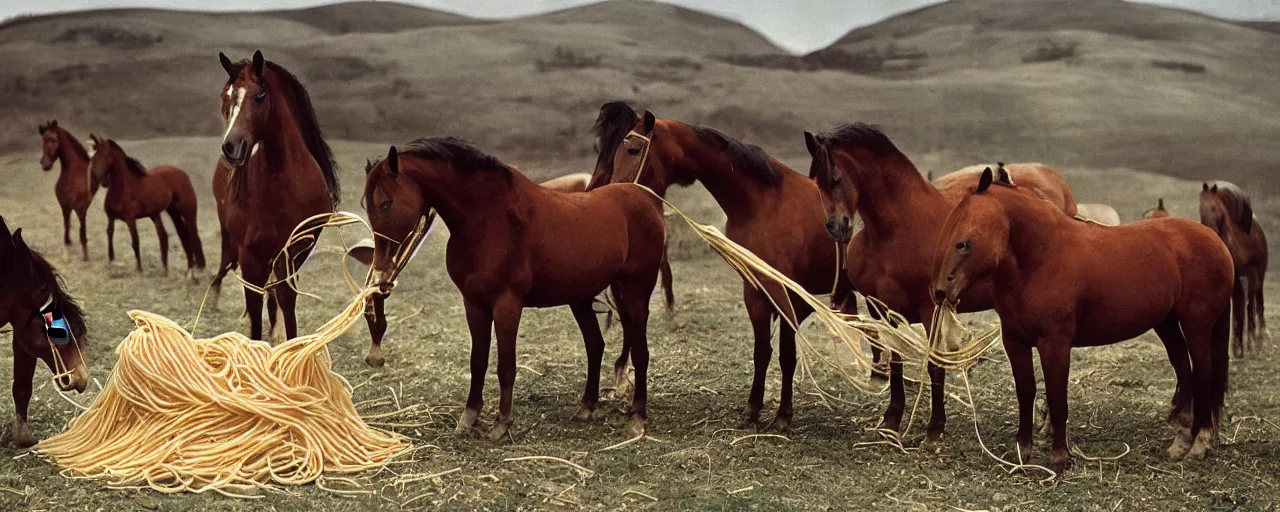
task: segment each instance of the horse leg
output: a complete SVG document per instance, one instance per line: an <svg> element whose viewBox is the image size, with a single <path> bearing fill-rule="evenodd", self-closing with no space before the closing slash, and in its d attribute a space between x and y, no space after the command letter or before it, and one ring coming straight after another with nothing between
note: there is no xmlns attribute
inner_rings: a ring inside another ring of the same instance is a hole
<svg viewBox="0 0 1280 512"><path fill-rule="evenodd" d="M381 348L381 343L387 327L384 306L386 296L378 293L369 297L364 315L371 335L371 343L365 361L370 367L382 367L385 363Z"/></svg>
<svg viewBox="0 0 1280 512"><path fill-rule="evenodd" d="M79 220L79 234L80 244L82 248L82 257L84 261L88 261L87 242L87 235L85 221L87 207L76 210L77 216Z"/></svg>
<svg viewBox="0 0 1280 512"><path fill-rule="evenodd" d="M1050 455L1050 468L1056 473L1060 473L1066 469L1070 461L1067 445L1067 417L1068 411L1067 392L1070 364L1070 337L1061 337L1057 338L1042 338L1037 344L1040 356L1046 391L1046 400L1052 425L1052 441Z"/></svg>
<svg viewBox="0 0 1280 512"><path fill-rule="evenodd" d="M168 235L161 218L158 213L150 217L155 227L157 236L159 241L161 261L162 261L163 275L168 277L168 253L169 249L168 240ZM140 259L139 264L140 267Z"/></svg>
<svg viewBox="0 0 1280 512"><path fill-rule="evenodd" d="M108 216L106 233L108 241L108 252L109 262L114 262L115 258L114 247L114 225L116 219L109 217Z"/></svg>
<svg viewBox="0 0 1280 512"><path fill-rule="evenodd" d="M267 326L266 332L267 340L274 345L283 341L282 337L283 333L280 332L283 328L277 294L278 288L269 290L265 298L266 304Z"/></svg>
<svg viewBox="0 0 1280 512"><path fill-rule="evenodd" d="M136 269L137 272L141 273L143 269L141 264L139 240L136 225L136 219L127 219L125 222L131 237L131 245L135 255Z"/></svg>
<svg viewBox="0 0 1280 512"><path fill-rule="evenodd" d="M621 349L618 357L615 362L615 384L613 395L616 399L621 400L630 397L633 389L628 370L631 349L630 340L626 337L624 332ZM610 292L616 305L623 291L620 284L615 283L610 287ZM629 321L624 307L617 307L618 319L620 324L624 324Z"/></svg>
<svg viewBox="0 0 1280 512"><path fill-rule="evenodd" d="M779 362L782 375L782 380L779 406L775 418L766 429L784 434L788 431L793 417L793 385L795 370L797 362L796 345L796 331L788 324L784 322L779 326ZM813 311L808 306L793 295L791 301L795 309L797 325L801 325Z"/></svg>
<svg viewBox="0 0 1280 512"><path fill-rule="evenodd" d="M489 433L489 439L494 442L500 441L506 436L513 421L513 388L516 375L516 344L519 324L523 307L515 297L509 295L498 299L494 309L494 328L497 340L498 358L498 377L500 389L499 411L493 427Z"/></svg>
<svg viewBox="0 0 1280 512"><path fill-rule="evenodd" d="M227 273L233 271L237 265L237 248L226 231L222 229L220 238L221 254L218 270L211 283L212 293L211 309L217 311L219 307L222 283Z"/></svg>
<svg viewBox="0 0 1280 512"><path fill-rule="evenodd" d="M262 320L264 296L249 287L245 287L244 292L246 313L249 321L249 338L256 340L263 340ZM241 266L243 279L248 283L258 287L264 286L269 278L270 268L266 263L261 261L246 250L242 250L239 259Z"/></svg>
<svg viewBox="0 0 1280 512"><path fill-rule="evenodd" d="M647 415L647 375L649 359L649 352L647 344L647 324L649 313L648 300L654 289L657 279L657 274L650 274L622 284L621 288L625 293L620 297L618 306L620 310L626 310L626 320L623 325L624 335L631 350L631 360L635 370L635 381L631 411L624 427L626 434L632 437L643 436Z"/></svg>
<svg viewBox="0 0 1280 512"><path fill-rule="evenodd" d="M1259 330L1259 340L1256 342L1258 350L1262 348L1262 341L1270 338L1269 331L1266 326L1264 300L1265 272L1265 268L1256 271L1256 280L1257 286L1251 288L1251 294L1253 294L1253 300L1251 301Z"/></svg>
<svg viewBox="0 0 1280 512"><path fill-rule="evenodd" d="M871 381L881 381L889 379L890 367L889 361L884 355L882 350L873 344L871 347L872 357L872 365L870 377ZM876 320L883 320L882 316L877 308L873 307L868 300L867 310L870 316ZM856 299L853 301L856 307Z"/></svg>
<svg viewBox="0 0 1280 512"><path fill-rule="evenodd" d="M70 236L70 217L71 209L65 206L62 207L62 212L64 224L64 244L63 259L65 261L70 259L70 247L72 243Z"/></svg>
<svg viewBox="0 0 1280 512"><path fill-rule="evenodd" d="M1166 452L1169 458L1175 460L1181 459L1190 448L1193 440L1191 431L1193 420L1192 404L1193 400L1191 392L1193 388L1191 380L1192 370L1186 341L1176 316L1172 314L1154 328L1166 349L1168 358L1175 371L1176 381L1175 392L1171 401L1171 408L1168 420L1175 430L1175 437Z"/></svg>
<svg viewBox="0 0 1280 512"><path fill-rule="evenodd" d="M582 334L587 358L587 379L580 409L572 419L581 421L591 419L597 406L599 398L599 390L600 370L605 346L603 337L590 300L570 305L571 309Z"/></svg>
<svg viewBox="0 0 1280 512"><path fill-rule="evenodd" d="M18 348L15 339L14 346L14 370L12 388L12 395L14 399L16 416L11 429L11 438L16 446L24 448L34 445L37 441L32 435L27 425L29 404L32 394L32 381L37 363L36 359L27 355Z"/></svg>
<svg viewBox="0 0 1280 512"><path fill-rule="evenodd" d="M1191 432L1195 439L1186 456L1203 459L1212 447L1215 423L1213 416L1214 410L1213 384L1214 374L1214 363L1212 354L1210 326L1192 326L1183 321L1182 329L1186 338L1192 365L1191 375L1193 390L1192 406L1194 413Z"/></svg>
<svg viewBox="0 0 1280 512"><path fill-rule="evenodd" d="M492 310L487 306L470 299L465 299L466 316L472 343L470 357L470 387L463 414L461 415L455 431L458 434L467 433L474 426L483 407L483 390L489 359L494 316Z"/></svg>
<svg viewBox="0 0 1280 512"><path fill-rule="evenodd" d="M1247 318L1249 338L1248 343L1248 348L1255 351L1261 348L1260 344L1262 320L1258 302L1261 298L1260 290L1263 288L1264 284L1262 280L1259 276L1260 272L1256 269L1253 269L1248 272L1248 284L1246 292L1247 302L1246 314Z"/></svg>
<svg viewBox="0 0 1280 512"><path fill-rule="evenodd" d="M1031 346L1021 341L1004 336L1002 342L1010 363L1016 389L1018 403L1019 421L1017 436L1019 455L1019 462L1024 464L1031 459L1033 440L1033 428L1034 406L1036 394L1036 386Z"/></svg>
<svg viewBox="0 0 1280 512"><path fill-rule="evenodd" d="M744 300L753 331L754 340L753 377L748 399L748 404L742 413L738 428L747 428L756 426L762 406L768 367L772 357L771 349L772 321L776 313L767 297L760 291L748 284L744 284Z"/></svg>
<svg viewBox="0 0 1280 512"><path fill-rule="evenodd" d="M1245 290L1245 278L1241 276L1237 276L1233 287L1230 307L1232 315L1232 349L1233 357L1241 359L1244 355L1245 320L1247 305Z"/></svg>

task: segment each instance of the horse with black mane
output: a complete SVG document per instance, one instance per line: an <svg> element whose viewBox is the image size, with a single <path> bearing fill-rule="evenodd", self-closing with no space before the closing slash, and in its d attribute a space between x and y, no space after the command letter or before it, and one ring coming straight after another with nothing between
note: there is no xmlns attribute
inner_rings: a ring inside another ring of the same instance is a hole
<svg viewBox="0 0 1280 512"><path fill-rule="evenodd" d="M518 171L463 141L447 137L421 139L400 147L392 146L386 158L374 165L367 177L363 199L371 226L378 235L375 241L374 268L380 275L392 267L392 257L423 216L434 210L450 231L446 257L447 272L463 296L472 343L470 392L456 430L467 433L475 424L483 406L484 377L488 366L491 340L496 331L500 396L499 413L488 437L496 441L505 437L512 423L513 387L516 374L516 339L523 308L569 305L583 335L588 359L587 380L577 420L591 419L598 403L600 366L605 344L591 303L606 287L612 291L636 373L632 407L625 429L631 436L643 434L646 418L648 353L647 340L648 301L657 281L666 229L662 212L645 191L630 185L614 185L583 193L562 193L531 182Z"/></svg>
<svg viewBox="0 0 1280 512"><path fill-rule="evenodd" d="M56 376L55 383L61 390L83 392L90 381L85 350L87 330L82 310L67 291L54 267L41 255L26 244L20 228L11 233L4 220L0 216L0 326L7 324L12 327L14 372L12 390L16 415L11 430L11 440L20 447L35 445L36 441L28 426L28 409L33 390L33 380L38 361L43 361Z"/></svg>
<svg viewBox="0 0 1280 512"><path fill-rule="evenodd" d="M307 219L317 215L333 212L341 196L333 154L322 134L308 92L293 74L277 63L265 60L260 50L251 59L234 63L221 52L219 58L229 78L222 88L222 112L226 123L221 158L212 180L222 235L222 258L214 281L215 295L225 275L239 266L244 281L258 288L266 287L272 339L277 341L298 336L295 309L297 292L289 283L296 283L296 271L314 249L314 242L298 242L286 247L292 232ZM251 339L262 339L263 295L246 286L245 299Z"/></svg>

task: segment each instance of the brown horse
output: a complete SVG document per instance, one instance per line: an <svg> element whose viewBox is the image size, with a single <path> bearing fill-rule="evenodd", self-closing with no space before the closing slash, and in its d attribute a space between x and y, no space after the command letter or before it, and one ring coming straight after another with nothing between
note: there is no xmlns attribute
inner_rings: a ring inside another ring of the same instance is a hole
<svg viewBox="0 0 1280 512"><path fill-rule="evenodd" d="M155 227L159 242L162 265L166 276L168 272L168 235L161 219L161 213L166 211L173 223L187 259L187 277L194 278L197 272L204 273L205 258L198 232L197 216L198 208L196 195L188 175L177 167L163 166L147 171L139 161L128 156L115 141L90 134L96 151L90 161L90 171L94 179L108 189L104 205L108 219L107 234L109 259L114 262L114 222L121 219L129 229L138 272L142 271L136 221L140 218L150 218Z"/></svg>
<svg viewBox="0 0 1280 512"><path fill-rule="evenodd" d="M982 173L974 175L966 168L928 183L907 156L878 128L861 123L850 123L818 136L805 132L806 144L812 157L810 176L815 179L828 215L827 228L830 236L847 245L845 270L855 289L879 300L913 324L931 318L934 305L930 284L934 244L941 233L941 224L952 207L975 186ZM1001 174L1004 178L1026 184L1020 189L1065 210L1075 212L1074 195L1055 170L1036 164L1014 164ZM879 428L898 432L906 403L902 367L895 354L890 365L890 403ZM932 415L927 432L927 440L939 440L945 428L945 371L930 366ZM991 309L991 283L983 280L968 291L958 307L962 313ZM852 237L852 217L859 214L865 227Z"/></svg>
<svg viewBox="0 0 1280 512"><path fill-rule="evenodd" d="M583 334L588 359L587 382L577 420L591 419L598 401L600 367L605 344L592 307L593 299L608 287L613 293L636 372L634 398L626 429L631 435L642 435L646 418L648 353L646 334L649 298L657 281L665 230L663 213L645 191L630 185L608 186L591 192L567 194L536 185L510 167L466 143L452 138L427 138L405 145L402 152L393 146L367 177L363 201L374 231L394 240L403 240L421 217L433 208L451 232L445 257L448 273L463 296L472 341L470 392L457 431L470 431L482 409L484 377L488 366L491 330L496 330L501 397L498 416L488 437L496 441L504 438L512 422L512 397L516 366L516 337L523 308L569 305ZM398 245L380 236L375 242L374 268L380 272L387 270Z"/></svg>
<svg viewBox="0 0 1280 512"><path fill-rule="evenodd" d="M1071 216L1076 216L1079 212L1075 198L1068 184L1057 170L1039 163L1016 163L1007 165L1003 162L997 162L995 169L998 180L1012 180ZM974 187L979 180L981 175L988 166L984 164L975 164L957 170L931 181L940 189L944 190L956 187Z"/></svg>
<svg viewBox="0 0 1280 512"><path fill-rule="evenodd" d="M1051 468L1058 473L1067 467L1067 392L1071 348L1117 344L1154 328L1165 346L1177 377L1171 417L1177 422L1175 438L1167 453L1172 460L1204 456L1215 441L1228 380L1229 304L1234 273L1230 253L1212 231L1188 219L1167 218L1114 227L1072 221L1048 205L1018 191L1016 186L992 186L992 173L985 172L975 192L962 199L949 216L936 245L932 287L937 301L957 301L977 283L992 282L994 308L1001 318L1003 344L1011 364L1019 405L1018 445L1022 454L1030 454L1035 380L1031 349L1039 351L1052 430Z"/></svg>
<svg viewBox="0 0 1280 512"><path fill-rule="evenodd" d="M82 144L69 131L59 126L56 120L52 120L47 123L39 126L38 130L42 138L42 151L41 166L44 171L49 171L55 161L61 160L61 170L55 188L55 194L62 209L64 225L64 254L68 254L72 243L70 235L70 214L74 211L79 219L80 239L83 260L88 260L85 216L100 183L89 174L89 163L90 157Z"/></svg>
<svg viewBox="0 0 1280 512"><path fill-rule="evenodd" d="M761 148L735 140L716 130L656 117L647 110L639 120L629 108L607 105L602 108L603 122L597 122L601 153L591 185L637 181L664 197L670 185L687 186L698 180L705 186L728 217L724 234L815 294L831 294L836 280L836 297L845 297L851 291L840 273L837 250L822 228L823 213L815 184L766 154ZM786 313L798 325L812 312L804 302L775 285L766 285L768 295L744 281L744 300L754 335L754 377L740 427L757 426L763 403L765 379L771 355L771 325L777 314L770 297L785 309L788 299L795 309ZM796 362L795 332L787 322L780 322L779 345L782 387L777 415L767 428L788 431L793 415L793 380Z"/></svg>
<svg viewBox="0 0 1280 512"><path fill-rule="evenodd" d="M249 59L234 64L222 53L218 57L229 78L222 88L222 112L227 126L222 145L222 158L212 179L222 235L222 260L213 286L218 289L224 276L238 266L246 282L262 288L274 274L277 285L267 296L273 341L297 337L295 307L297 292L283 280L296 281L292 275L315 246L308 241L285 247L293 230L310 217L334 211L341 194L331 150L322 135L308 93L296 77L277 63L266 61L259 50ZM252 339L262 339L263 296L246 286L245 300ZM276 257L287 249L286 257Z"/></svg>
<svg viewBox="0 0 1280 512"><path fill-rule="evenodd" d="M1268 246L1266 236L1252 209L1251 202L1246 193L1234 184L1223 181L1202 183L1200 199L1201 223L1213 229L1230 250L1233 259L1236 279L1232 302L1234 336L1233 341L1233 352L1235 357L1243 357L1246 347L1245 341L1247 320L1247 335L1252 349L1260 349L1260 341L1266 334L1263 293L1268 260Z"/></svg>
<svg viewBox="0 0 1280 512"><path fill-rule="evenodd" d="M390 295L375 294L370 299L372 307L365 311L366 322L371 336L371 343L365 360L368 365L374 367L383 367L386 362L381 350L381 345L388 326L385 314L385 301ZM577 192L584 192L591 175L584 172L557 177L539 184L544 187L566 193ZM372 265L376 245L372 239L366 239L358 242L347 251L348 256L366 265ZM366 159L366 177L373 169L375 162Z"/></svg>
<svg viewBox="0 0 1280 512"><path fill-rule="evenodd" d="M1141 219L1162 218L1170 216L1169 212L1165 209L1163 198L1158 198L1158 203L1156 208L1145 211L1141 216Z"/></svg>
<svg viewBox="0 0 1280 512"><path fill-rule="evenodd" d="M55 375L64 369L72 372L57 379L56 384L61 390L83 392L90 380L85 359L86 328L82 311L63 286L55 269L38 253L27 246L19 228L11 234L4 220L0 217L0 326L10 324L13 330L13 355L14 367L12 391L16 414L11 431L11 440L21 448L37 443L27 425L29 405L33 390L32 381L38 360L43 360ZM58 341L52 340L46 329L45 312L51 315L63 315L70 336L58 336ZM60 370L55 360L54 349L64 365Z"/></svg>

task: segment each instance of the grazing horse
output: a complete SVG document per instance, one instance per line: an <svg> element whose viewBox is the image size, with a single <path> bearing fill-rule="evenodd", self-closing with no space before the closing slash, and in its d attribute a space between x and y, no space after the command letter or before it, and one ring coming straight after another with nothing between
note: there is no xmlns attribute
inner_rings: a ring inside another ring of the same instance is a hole
<svg viewBox="0 0 1280 512"><path fill-rule="evenodd" d="M1245 341L1247 320L1247 334L1252 349L1260 349L1260 339L1266 336L1267 329L1265 321L1263 292L1268 261L1268 246L1266 236L1253 211L1250 199L1244 191L1232 183L1221 181L1202 183L1200 199L1201 223L1213 229L1227 246L1233 258L1236 280L1233 292L1232 306L1234 335L1233 342L1233 353L1235 357L1242 357L1246 349Z"/></svg>
<svg viewBox="0 0 1280 512"><path fill-rule="evenodd" d="M372 307L364 314L371 336L371 344L365 360L368 365L374 367L384 367L385 359L381 350L381 344L388 326L385 315L385 301L388 295L375 294L370 298ZM583 172L559 177L540 183L543 187L567 193L584 191L591 175ZM346 255L365 265L373 265L375 246L374 239L362 239L349 248ZM372 170L376 163L366 159L366 177ZM429 229L435 226L428 226Z"/></svg>
<svg viewBox="0 0 1280 512"><path fill-rule="evenodd" d="M1169 212L1166 209L1164 203L1163 198L1158 198L1158 203L1156 208L1145 211L1141 217L1142 219L1161 218L1170 216Z"/></svg>
<svg viewBox="0 0 1280 512"><path fill-rule="evenodd" d="M297 337L295 310L297 291L284 281L297 282L294 273L315 247L313 242L299 242L285 247L294 229L313 216L333 212L341 195L332 153L322 134L308 93L295 76L279 64L265 60L260 50L249 60L234 63L220 52L220 63L229 76L222 89L222 111L226 124L221 157L213 182L223 240L221 265L213 285L218 289L224 276L238 266L246 283L262 288L273 277L278 285L270 289L267 298L273 342ZM247 286L244 291L251 338L262 339L263 296Z"/></svg>
<svg viewBox="0 0 1280 512"><path fill-rule="evenodd" d="M1077 217L1088 220L1107 226L1117 226L1121 224L1118 212L1114 208L1109 205L1097 203L1079 203L1077 206Z"/></svg>
<svg viewBox="0 0 1280 512"><path fill-rule="evenodd" d="M805 134L806 145L812 157L810 176L815 179L826 209L828 233L839 243L847 244L845 270L855 289L877 299L912 323L923 322L927 329L935 305L930 287L933 249L948 211L978 183L968 168L944 176L931 183L925 180L909 158L878 128L861 123L849 123L822 135ZM1035 164L1014 164L1001 174L1003 180L1028 184L1019 189L1037 198L1058 198L1046 201L1060 209L1075 212L1074 195L1055 170ZM879 428L898 432L906 402L901 362L895 354L889 366L890 402ZM930 366L932 415L926 435L929 441L940 439L945 427L945 371ZM983 280L967 292L957 308L961 313L991 309L991 283ZM851 227L855 213L861 217L864 227L854 237ZM973 182L962 181L972 176Z"/></svg>
<svg viewBox="0 0 1280 512"><path fill-rule="evenodd" d="M177 167L163 166L148 170L137 160L128 156L114 140L98 138L90 134L96 150L90 162L91 175L107 189L104 206L108 219L107 233L109 259L114 262L114 222L121 219L129 229L138 272L142 271L136 221L140 218L151 218L158 236L162 266L166 275L168 271L168 235L161 219L161 213L166 211L173 223L187 259L187 276L194 279L196 272L204 273L205 258L198 232L197 215L198 208L196 195L188 175Z"/></svg>
<svg viewBox="0 0 1280 512"><path fill-rule="evenodd" d="M626 110L606 104L601 114L610 114L598 128L601 156L591 184L638 182L664 197L670 185L687 186L701 181L727 216L725 235L813 293L826 294L836 291L835 297L845 297L851 290L839 270L839 252L822 228L823 213L815 184L765 153L761 148L735 140L716 130L667 119L658 119L648 110L638 119ZM757 426L763 403L766 373L771 357L772 321L780 315L769 298L785 309L789 301L794 310L783 312L798 325L813 311L803 302L780 286L769 282L762 291L744 280L743 297L754 334L754 373L750 393L739 427ZM793 380L796 363L795 330L785 321L779 324L779 358L782 374L782 386L776 418L766 428L786 432L793 418Z"/></svg>
<svg viewBox="0 0 1280 512"><path fill-rule="evenodd" d="M592 306L594 298L608 287L613 293L636 372L634 398L625 430L632 435L642 435L646 418L648 352L646 334L649 298L657 282L666 227L661 210L645 191L630 185L615 185L584 193L561 193L533 183L516 170L459 139L427 137L403 146L403 152L392 145L386 157L367 176L363 201L373 229L382 235L375 242L374 269L381 273L389 269L399 244L386 239L404 240L422 216L434 209L450 231L446 257L447 272L463 296L472 342L470 392L456 430L467 433L475 424L483 405L483 389L492 332L496 331L500 396L499 412L489 436L494 442L503 439L512 423L513 385L516 373L516 338L523 308L569 305L582 332L588 360L587 382L577 420L591 419L598 401L600 367L605 345Z"/></svg>
<svg viewBox="0 0 1280 512"><path fill-rule="evenodd" d="M19 228L11 234L4 220L0 217L0 326L10 324L13 330L13 360L14 366L12 392L16 415L11 431L12 441L21 448L37 443L27 425L29 405L33 390L32 381L38 360L43 360L53 373L69 372L56 378L55 384L64 391L83 392L90 380L85 357L86 329L83 313L63 285L55 269L38 253L27 246Z"/></svg>
<svg viewBox="0 0 1280 512"><path fill-rule="evenodd" d="M1052 430L1050 468L1059 473L1069 464L1067 440L1067 393L1071 348L1115 344L1154 329L1165 346L1178 379L1171 414L1177 434L1167 453L1171 460L1204 456L1215 441L1228 380L1229 304L1234 273L1230 252L1211 230L1188 219L1164 218L1113 228L1071 221L1049 206L1018 191L1016 186L992 186L992 173L985 172L975 192L962 199L948 217L936 244L932 286L936 300L955 302L980 281L992 283L993 305L1001 320L1002 340L1011 365L1019 404L1018 444L1021 454L1030 455L1035 381L1031 349L1039 351Z"/></svg>
<svg viewBox="0 0 1280 512"><path fill-rule="evenodd" d="M79 219L80 239L83 260L88 260L85 216L99 185L98 181L89 175L89 167L90 157L82 144L68 130L58 126L57 120L52 120L47 123L39 126L38 130L42 138L42 151L41 166L44 171L49 171L57 160L61 160L61 169L55 189L55 194L62 209L64 225L64 254L68 254L72 243L70 235L70 215L73 210Z"/></svg>

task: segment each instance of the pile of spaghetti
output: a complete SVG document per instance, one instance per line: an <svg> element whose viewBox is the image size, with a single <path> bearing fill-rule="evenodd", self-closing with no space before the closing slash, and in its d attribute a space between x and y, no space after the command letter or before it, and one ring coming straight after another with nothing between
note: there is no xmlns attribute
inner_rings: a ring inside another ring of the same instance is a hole
<svg viewBox="0 0 1280 512"><path fill-rule="evenodd" d="M345 332L360 318L366 299L377 289L371 288L360 294L345 310L314 333L274 346L233 333L199 341L169 319L142 311L128 312L138 327L115 349L120 357L104 389L85 412L71 421L65 431L36 445L35 451L64 467L66 476L108 479L111 487L149 487L162 492L215 492L248 498L244 492L324 481L325 475L357 472L381 467L411 448L405 436L368 426L353 407L351 386L333 370L326 345Z"/></svg>

